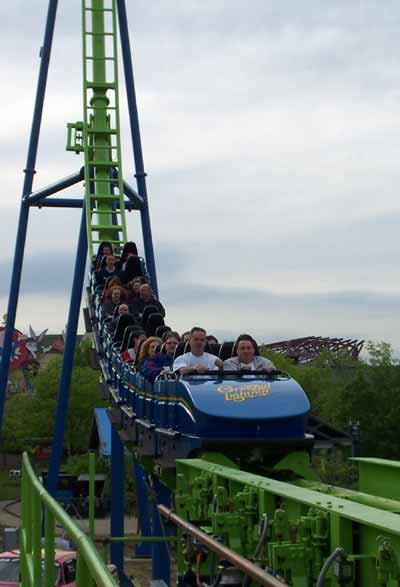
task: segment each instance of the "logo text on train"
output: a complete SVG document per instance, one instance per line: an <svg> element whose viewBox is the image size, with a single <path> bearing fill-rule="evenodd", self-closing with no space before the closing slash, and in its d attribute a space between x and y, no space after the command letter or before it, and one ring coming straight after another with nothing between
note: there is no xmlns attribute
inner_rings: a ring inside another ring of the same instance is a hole
<svg viewBox="0 0 400 587"><path fill-rule="evenodd" d="M216 388L217 391L224 394L224 398L226 401L241 402L250 399L258 397L268 396L270 390L271 384L267 383L259 384L256 383L252 384L244 384L237 386L227 384L221 385Z"/></svg>

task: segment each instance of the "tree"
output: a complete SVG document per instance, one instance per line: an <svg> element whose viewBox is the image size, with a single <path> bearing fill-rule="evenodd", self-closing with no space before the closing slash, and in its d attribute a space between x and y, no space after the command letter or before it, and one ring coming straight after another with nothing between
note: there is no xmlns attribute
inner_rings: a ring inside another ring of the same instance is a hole
<svg viewBox="0 0 400 587"><path fill-rule="evenodd" d="M367 360L354 361L347 356L323 354L309 365L305 366L294 365L290 359L271 353L263 353L274 362L277 367L289 373L302 387L309 398L313 413L334 426L346 431L351 421L359 421L361 433L360 453L365 456L393 459L400 459L400 430L398 424L400 417L400 364L394 357L390 345L384 342L375 343L369 342L366 347L368 352Z"/></svg>
<svg viewBox="0 0 400 587"><path fill-rule="evenodd" d="M54 421L61 370L61 359L56 359L40 371L35 380L35 389L33 397L20 394L9 399L6 406L3 435L4 448L13 452L18 452L30 447L29 438L49 438L53 436ZM98 385L99 381L99 373L88 366L89 357L88 344L86 341L77 348L75 366L72 374L66 432L64 445L69 453L81 452L87 450L90 427L93 416L94 408L105 405L99 397Z"/></svg>
<svg viewBox="0 0 400 587"><path fill-rule="evenodd" d="M69 454L87 450L89 432L94 408L105 404L99 398L98 384L99 380L98 373L88 367L75 367L72 374L66 431L64 445ZM33 412L33 425L34 435L53 436L54 419L57 402L58 389L61 371L59 361L54 361L38 375L36 382L32 408Z"/></svg>
<svg viewBox="0 0 400 587"><path fill-rule="evenodd" d="M29 448L29 444L28 439L32 437L32 406L33 400L31 396L24 394L15 394L7 400L6 408L4 416L2 435L2 449L6 452L20 452Z"/></svg>

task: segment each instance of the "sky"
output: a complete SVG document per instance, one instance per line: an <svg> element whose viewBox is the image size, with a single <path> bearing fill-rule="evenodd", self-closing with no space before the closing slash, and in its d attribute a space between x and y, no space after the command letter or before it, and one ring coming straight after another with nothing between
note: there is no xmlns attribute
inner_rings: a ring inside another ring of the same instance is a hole
<svg viewBox="0 0 400 587"><path fill-rule="evenodd" d="M394 1L350 0L294 2L290 1L252 0L245 6L237 0L129 0L127 4L160 296L167 309L167 323L181 332L198 323L224 339L248 331L264 342L310 335L335 336L388 341L400 352L400 280L398 272L400 207L398 191L400 180L400 4ZM46 0L18 0L0 4L0 67L5 85L0 116L0 145L3 187L0 199L0 312L5 314L26 155L47 6ZM16 327L26 332L30 323L35 330L61 331L66 323L79 223L79 210L31 210ZM66 123L82 119L80 0L60 0L45 104L34 186L34 191L81 168L82 157L65 151ZM136 186L122 71L121 67L121 118L125 180ZM140 216L134 212L128 215L129 237L141 246ZM68 190L71 196L81 195L81 187Z"/></svg>

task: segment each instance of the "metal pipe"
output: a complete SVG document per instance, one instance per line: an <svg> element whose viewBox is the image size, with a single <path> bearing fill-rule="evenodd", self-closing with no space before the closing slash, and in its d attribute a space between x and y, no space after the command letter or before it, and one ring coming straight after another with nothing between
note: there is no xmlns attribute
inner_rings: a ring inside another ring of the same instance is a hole
<svg viewBox="0 0 400 587"><path fill-rule="evenodd" d="M135 209L141 210L143 208L144 204L144 200L128 182L124 180L123 183L124 189L124 193L136 207Z"/></svg>
<svg viewBox="0 0 400 587"><path fill-rule="evenodd" d="M28 205L39 208L73 208L81 209L83 205L84 200L81 198L77 199L73 198L47 198Z"/></svg>
<svg viewBox="0 0 400 587"><path fill-rule="evenodd" d="M163 517L194 537L222 558L228 560L232 565L251 577L261 584L267 587L282 587L282 583L245 558L218 542L196 527L174 513L169 509L163 505L159 505L158 510Z"/></svg>
<svg viewBox="0 0 400 587"><path fill-rule="evenodd" d="M74 272L67 326L65 345L60 382L59 386L52 447L49 469L47 484L47 488L50 494L54 496L56 492L58 476L61 462L68 409L70 389L78 323L84 279L87 254L86 212L84 206L82 211L80 228Z"/></svg>
<svg viewBox="0 0 400 587"><path fill-rule="evenodd" d="M178 540L176 536L154 536L128 535L123 536L116 536L108 538L103 541L103 545L105 542L106 544L116 542L131 542L135 543L146 542L150 543L155 542L175 542Z"/></svg>
<svg viewBox="0 0 400 587"><path fill-rule="evenodd" d="M92 450L89 453L89 535L93 542L94 541L95 531L95 469L96 465L95 460L95 454Z"/></svg>
<svg viewBox="0 0 400 587"><path fill-rule="evenodd" d="M29 212L29 208L22 200L21 205L10 290L7 313L6 327L4 337L0 370L0 433L2 428L2 423L12 345L12 340L15 322L21 278L23 260ZM22 193L22 199L26 193L30 193L32 189L38 145L41 122L52 42L56 16L58 0L49 0L43 47L41 53L41 59L35 103L30 137Z"/></svg>
<svg viewBox="0 0 400 587"><path fill-rule="evenodd" d="M55 521L54 516L50 509L44 508L45 514L45 552L44 556L45 562L45 583L44 587L54 587L56 578L55 575L54 554L55 548Z"/></svg>
<svg viewBox="0 0 400 587"><path fill-rule="evenodd" d="M140 211L146 262L153 291L156 297L158 297L158 288L152 235L148 202L146 180L146 174L144 169L144 165L137 106L131 53L126 10L125 0L117 0L118 17L121 41L126 87L128 108L136 172L135 175L137 182L138 192L143 200L143 206Z"/></svg>
<svg viewBox="0 0 400 587"><path fill-rule="evenodd" d="M331 566L335 560L339 557L343 556L345 553L344 548L339 547L334 550L326 560L322 568L319 576L317 582L316 587L323 587L326 576Z"/></svg>
<svg viewBox="0 0 400 587"><path fill-rule="evenodd" d="M37 204L40 200L45 198L56 193L74 185L75 185L84 179L84 172L83 167L79 172L66 177L61 179L54 183L49 185L42 189L29 195L27 194L24 195L24 200L30 204Z"/></svg>
<svg viewBox="0 0 400 587"><path fill-rule="evenodd" d="M81 198L47 198L45 199L33 204L30 204L30 206L39 208L44 208L48 207L53 208L75 208L77 209L82 208L84 200ZM134 204L130 201L125 200L124 203L125 210L131 211L137 209Z"/></svg>

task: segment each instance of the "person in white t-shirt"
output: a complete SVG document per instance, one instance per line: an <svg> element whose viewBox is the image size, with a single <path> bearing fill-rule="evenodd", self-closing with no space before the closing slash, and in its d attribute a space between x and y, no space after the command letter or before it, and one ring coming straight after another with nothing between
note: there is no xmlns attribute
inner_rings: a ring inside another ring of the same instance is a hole
<svg viewBox="0 0 400 587"><path fill-rule="evenodd" d="M174 361L173 368L174 372L179 371L180 375L201 374L211 370L216 370L223 366L223 362L217 357L209 353L204 352L207 341L206 336L206 332L203 328L197 327L192 327L190 334L190 341L191 351L180 356Z"/></svg>

